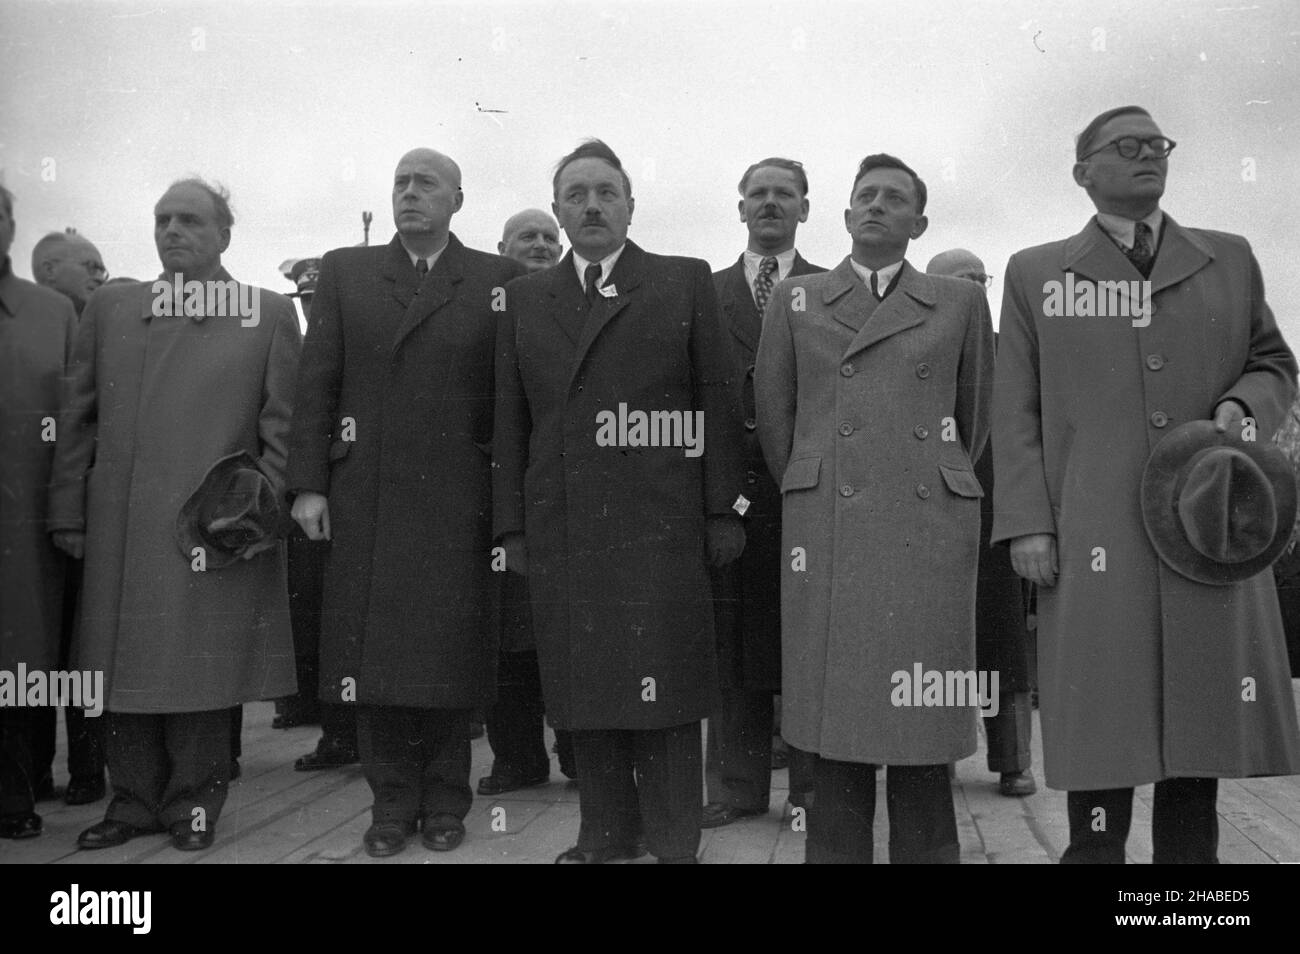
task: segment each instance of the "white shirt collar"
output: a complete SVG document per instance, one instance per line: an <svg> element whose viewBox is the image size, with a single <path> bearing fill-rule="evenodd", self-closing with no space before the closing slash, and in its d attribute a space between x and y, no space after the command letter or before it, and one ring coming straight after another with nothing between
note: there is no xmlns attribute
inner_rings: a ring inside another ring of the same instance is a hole
<svg viewBox="0 0 1300 954"><path fill-rule="evenodd" d="M428 256L423 257L427 263L429 271L432 271L437 260L446 249L449 243L449 239L443 246ZM418 267L417 264L421 257L413 252L402 243L413 267Z"/></svg>
<svg viewBox="0 0 1300 954"><path fill-rule="evenodd" d="M615 265L626 246L626 242L599 262L602 269L600 283L602 287L607 284ZM580 286L585 290L585 273L588 266L593 263L581 256L575 249L573 253L573 260Z"/></svg>
<svg viewBox="0 0 1300 954"><path fill-rule="evenodd" d="M1134 246L1135 220L1113 214L1098 212L1096 218L1102 229L1127 252ZM1158 242L1163 219L1163 211L1157 207L1152 213L1142 219L1151 229L1154 242Z"/></svg>
<svg viewBox="0 0 1300 954"><path fill-rule="evenodd" d="M905 261L904 259L875 271L877 277L877 287L882 294L886 291L896 275L902 267ZM866 286L870 289L872 270L850 258L850 264Z"/></svg>

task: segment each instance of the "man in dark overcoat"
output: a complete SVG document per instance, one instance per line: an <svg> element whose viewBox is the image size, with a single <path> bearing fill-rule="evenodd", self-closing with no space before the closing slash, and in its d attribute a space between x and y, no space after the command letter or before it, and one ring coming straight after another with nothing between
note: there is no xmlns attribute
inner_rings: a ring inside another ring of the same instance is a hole
<svg viewBox="0 0 1300 954"><path fill-rule="evenodd" d="M505 283L523 272L522 266L502 257L466 248L450 231L450 220L463 204L460 169L450 158L427 148L403 155L395 170L392 200L397 233L387 246L338 248L323 257L297 390L289 475L294 517L312 539L330 539L321 634L321 701L356 703L359 755L374 797L373 822L363 839L371 856L395 855L421 825L426 848L446 851L459 846L471 801L469 723L473 708L490 703L495 694L496 646L490 525L495 326Z"/></svg>
<svg viewBox="0 0 1300 954"><path fill-rule="evenodd" d="M975 463L975 473L985 493L981 500L979 563L976 593L976 670L999 673L999 697L996 713L983 719L987 740L987 763L989 771L999 774L999 792L1006 797L1024 797L1037 792L1031 768L1032 715L1028 636L1026 613L1031 587L1014 572L1005 548L991 546L994 477L991 441ZM926 269L927 274L945 275L972 281L987 289L991 280L981 259L965 249L951 249L933 256Z"/></svg>
<svg viewBox="0 0 1300 954"><path fill-rule="evenodd" d="M1008 262L1001 318L994 409L995 520L993 542L1009 542L1012 565L1038 587L1040 709L1046 785L1066 791L1071 839L1061 863L1124 863L1134 787L1154 783L1152 839L1154 863L1216 863L1218 842L1217 779L1300 773L1300 740L1277 600L1268 571L1217 586L1192 579L1162 561L1151 541L1140 490L1151 453L1173 427L1213 420L1216 432L1266 442L1278 428L1295 394L1297 364L1266 302L1260 270L1247 240L1234 234L1183 227L1160 208L1173 144L1143 108L1127 105L1096 116L1076 139L1075 183L1086 191L1097 212L1076 236L1016 252ZM1128 296L1104 292L1122 282Z"/></svg>
<svg viewBox="0 0 1300 954"><path fill-rule="evenodd" d="M51 544L45 524L51 468L54 457L60 391L75 336L77 318L72 303L60 294L14 276L8 253L14 236L13 196L0 185L0 535L0 672L16 675L20 662L33 672L58 670L64 622L62 610L67 569L66 556ZM31 838L41 833L42 819L35 812L35 791L47 766L35 755L41 722L51 717L53 710L0 706L0 838Z"/></svg>
<svg viewBox="0 0 1300 954"><path fill-rule="evenodd" d="M748 231L747 248L733 265L713 275L738 380L743 381L743 439L746 464L744 494L751 502L744 515L746 547L739 559L712 572L723 705L708 721L707 798L701 825L707 828L724 826L744 817L768 812L772 769L774 697L781 689L780 569L781 495L765 464L757 433L752 377L763 312L774 285L789 277L826 271L805 261L795 248L796 231L809 213L807 176L800 162L773 156L750 165L739 182L738 212ZM803 808L812 785L812 755L793 748L789 757L791 806Z"/></svg>
<svg viewBox="0 0 1300 954"><path fill-rule="evenodd" d="M573 730L582 818L578 844L556 860L563 863L594 863L641 854L640 838L663 863L694 863L698 851L702 786L700 721L719 704L708 561L724 566L744 548L738 494L742 481L738 396L706 262L649 254L626 239L634 206L630 182L613 150L592 139L561 160L553 181L555 212L573 248L558 266L511 283L499 344L494 486L494 533L505 546L508 565L527 570L546 707L558 728Z"/></svg>
<svg viewBox="0 0 1300 954"><path fill-rule="evenodd" d="M48 522L56 545L75 558L84 557L84 582L73 661L77 668L105 673L106 755L114 794L103 821L80 834L80 848L113 847L142 834L168 829L177 849L194 850L210 846L231 774L231 709L245 702L284 696L295 688L282 546L273 537L242 549L229 565L217 565L218 545L180 546L186 509L219 462L241 451L253 460L248 472L274 496L282 487L293 383L301 337L291 302L276 293L234 282L221 264L234 224L226 194L197 179L175 182L155 205L155 242L164 271L158 282L106 286L95 293L81 318L70 379L61 410Z"/></svg>

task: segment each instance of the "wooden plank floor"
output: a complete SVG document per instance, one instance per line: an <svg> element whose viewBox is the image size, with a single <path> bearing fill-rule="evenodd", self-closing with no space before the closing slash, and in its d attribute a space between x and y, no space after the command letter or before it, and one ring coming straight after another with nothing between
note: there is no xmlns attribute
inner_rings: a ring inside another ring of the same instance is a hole
<svg viewBox="0 0 1300 954"><path fill-rule="evenodd" d="M360 839L369 822L370 792L358 768L318 773L296 773L291 762L314 746L319 730L313 726L278 732L270 728L273 705L263 702L245 707L243 777L232 785L212 850L199 853L177 853L163 835L140 838L117 849L81 853L74 848L77 833L100 819L107 802L71 808L56 800L39 804L46 831L39 839L0 842L0 863L169 864L325 863L392 864L551 863L556 855L576 842L579 821L577 791L554 770L552 784L491 799L477 797L466 821L467 839L455 853L431 853L415 841L403 854L382 861L367 857ZM996 777L985 770L983 738L979 752L958 765L954 792L963 864L1055 864L1067 842L1065 795L1042 786L1040 733L1035 712L1034 762L1040 793L1027 799L1008 799L997 794ZM1228 864L1300 863L1300 776L1222 781L1219 788L1220 860ZM706 863L802 863L805 834L780 816L786 795L787 772L774 773L772 811L766 816L703 832L700 858ZM1151 785L1138 789L1128 850L1130 863L1150 863ZM882 774L875 827L877 864L887 862ZM474 741L472 779L476 782L490 767L491 755L485 739ZM55 780L63 784L64 741L61 724ZM1300 708L1300 683L1292 683Z"/></svg>

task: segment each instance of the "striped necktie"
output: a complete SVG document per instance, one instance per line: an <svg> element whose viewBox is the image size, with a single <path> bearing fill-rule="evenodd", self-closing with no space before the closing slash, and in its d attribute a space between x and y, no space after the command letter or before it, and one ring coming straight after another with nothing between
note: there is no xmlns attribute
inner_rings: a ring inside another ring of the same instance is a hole
<svg viewBox="0 0 1300 954"><path fill-rule="evenodd" d="M1155 253L1152 231L1149 225L1143 221L1135 222L1134 245L1124 253L1145 279L1150 276Z"/></svg>

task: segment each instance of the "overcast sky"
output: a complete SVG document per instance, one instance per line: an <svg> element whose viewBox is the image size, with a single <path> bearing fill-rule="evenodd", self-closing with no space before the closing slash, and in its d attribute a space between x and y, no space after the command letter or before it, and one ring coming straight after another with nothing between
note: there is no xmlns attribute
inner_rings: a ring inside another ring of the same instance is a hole
<svg viewBox="0 0 1300 954"><path fill-rule="evenodd" d="M283 260L362 241L361 210L373 210L372 244L392 238L391 177L397 158L413 146L432 146L456 158L464 173L465 205L451 226L466 245L494 250L505 218L525 206L549 206L553 163L585 136L603 137L625 161L637 202L630 237L651 251L702 257L718 269L736 259L746 238L736 212L736 182L749 162L774 153L800 159L809 172L811 213L797 244L808 259L831 267L850 250L842 216L858 160L868 152L889 151L913 165L930 187L930 229L908 252L918 268L946 247L965 246L982 255L997 280L992 291L995 321L1006 259L1016 249L1074 234L1094 210L1070 175L1073 134L1101 109L1134 102L1149 108L1165 133L1176 141L1163 208L1183 224L1245 234L1260 259L1271 304L1292 344L1300 343L1300 69L1300 5L1288 0L1129 3L889 2L330 3L4 2L0 4L0 176L17 197L14 270L29 277L31 247L44 232L72 225L97 244L111 273L147 279L160 271L152 239L152 206L172 179L196 172L230 188L237 221L225 263L234 276L284 292L292 288L276 269Z"/></svg>

